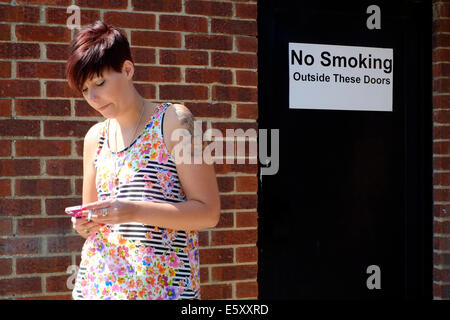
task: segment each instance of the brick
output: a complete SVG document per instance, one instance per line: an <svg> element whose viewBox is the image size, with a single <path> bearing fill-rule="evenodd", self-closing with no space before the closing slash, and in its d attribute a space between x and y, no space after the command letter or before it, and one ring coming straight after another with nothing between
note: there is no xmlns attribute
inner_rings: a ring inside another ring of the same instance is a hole
<svg viewBox="0 0 450 320"><path fill-rule="evenodd" d="M76 4L81 7L95 8L112 9L126 9L129 1L125 0L104 1L79 0L77 0Z"/></svg>
<svg viewBox="0 0 450 320"><path fill-rule="evenodd" d="M185 35L185 47L188 49L193 49L214 50L233 50L233 38L229 36L215 35L198 35L195 34L191 35Z"/></svg>
<svg viewBox="0 0 450 320"><path fill-rule="evenodd" d="M39 23L39 19L40 15L39 8L35 7L17 6L4 5L0 5L0 21L5 22L20 22Z"/></svg>
<svg viewBox="0 0 450 320"><path fill-rule="evenodd" d="M26 278L4 279L0 280L0 296L16 295L25 294L41 293L42 289L41 278L37 277L33 277L31 278Z"/></svg>
<svg viewBox="0 0 450 320"><path fill-rule="evenodd" d="M450 110L437 110L433 111L433 122L436 124L445 124L449 123L450 119Z"/></svg>
<svg viewBox="0 0 450 320"><path fill-rule="evenodd" d="M44 136L49 137L69 137L67 136L76 137L84 137L90 128L98 122L92 121L73 121L57 120L52 121L44 121Z"/></svg>
<svg viewBox="0 0 450 320"><path fill-rule="evenodd" d="M433 50L432 57L432 61L435 62L441 62L450 61L450 49L446 48L436 48L434 49Z"/></svg>
<svg viewBox="0 0 450 320"><path fill-rule="evenodd" d="M5 61L0 61L0 77L3 78L10 78L11 76L11 62Z"/></svg>
<svg viewBox="0 0 450 320"><path fill-rule="evenodd" d="M46 257L24 258L16 258L16 273L20 274L49 273L64 272L68 269L66 268L71 265L72 260L70 256L65 256L61 257Z"/></svg>
<svg viewBox="0 0 450 320"><path fill-rule="evenodd" d="M149 14L130 12L125 12L105 12L103 21L108 24L111 24L119 28L125 28L148 29L155 29L155 23L156 19L154 14Z"/></svg>
<svg viewBox="0 0 450 320"><path fill-rule="evenodd" d="M450 204L434 204L433 207L433 213L434 217L449 217L450 215Z"/></svg>
<svg viewBox="0 0 450 320"><path fill-rule="evenodd" d="M257 25L256 21L235 20L229 19L211 19L211 33L222 33L229 34L244 35L257 36Z"/></svg>
<svg viewBox="0 0 450 320"><path fill-rule="evenodd" d="M199 231L198 236L199 234L199 246L202 247L208 246L210 245L209 238L209 231L205 231L207 230L203 231Z"/></svg>
<svg viewBox="0 0 450 320"><path fill-rule="evenodd" d="M12 272L12 259L0 259L0 276L7 276L11 274Z"/></svg>
<svg viewBox="0 0 450 320"><path fill-rule="evenodd" d="M181 82L181 73L180 68L161 67L143 66L136 66L134 78L137 81L163 82Z"/></svg>
<svg viewBox="0 0 450 320"><path fill-rule="evenodd" d="M433 194L433 200L436 201L448 201L448 200L450 196L450 189L434 189Z"/></svg>
<svg viewBox="0 0 450 320"><path fill-rule="evenodd" d="M247 164L249 163L241 164L235 164L237 163L229 164L224 164L226 163L221 164L215 163L214 166L217 175L218 174L240 173L249 173L247 174L254 173L254 174L258 173L258 165L256 164Z"/></svg>
<svg viewBox="0 0 450 320"><path fill-rule="evenodd" d="M236 283L236 297L240 299L251 298L258 298L258 282L254 281L250 282L244 282Z"/></svg>
<svg viewBox="0 0 450 320"><path fill-rule="evenodd" d="M70 100L48 99L18 99L15 103L15 110L17 115L24 116L70 116Z"/></svg>
<svg viewBox="0 0 450 320"><path fill-rule="evenodd" d="M69 45L61 44L46 44L46 54L48 59L51 60L60 60L67 61L67 60L69 56Z"/></svg>
<svg viewBox="0 0 450 320"><path fill-rule="evenodd" d="M57 300L72 300L72 296L71 293L69 293L65 295L51 295L41 296L43 295L27 297L16 298L15 300ZM48 293L48 288L47 291Z"/></svg>
<svg viewBox="0 0 450 320"><path fill-rule="evenodd" d="M433 237L433 246L434 250L450 250L450 238L442 237L439 236L435 234Z"/></svg>
<svg viewBox="0 0 450 320"><path fill-rule="evenodd" d="M231 265L233 266L217 267L212 267L212 281L226 281L241 280L252 279L257 277L257 265Z"/></svg>
<svg viewBox="0 0 450 320"><path fill-rule="evenodd" d="M237 50L240 52L252 52L256 53L258 50L258 42L257 38L251 37L238 37L236 38L236 42Z"/></svg>
<svg viewBox="0 0 450 320"><path fill-rule="evenodd" d="M34 160L26 159L22 160L16 159L12 160L8 159L9 160L0 160L0 176L6 177L7 176L19 176L36 175L40 175L40 160Z"/></svg>
<svg viewBox="0 0 450 320"><path fill-rule="evenodd" d="M156 87L155 85L145 84L135 83L135 87L136 89L144 98L149 99L156 99Z"/></svg>
<svg viewBox="0 0 450 320"><path fill-rule="evenodd" d="M233 209L253 209L257 207L257 196L253 194L251 195L222 195L220 196L221 200L221 204L222 210Z"/></svg>
<svg viewBox="0 0 450 320"><path fill-rule="evenodd" d="M175 15L159 15L159 30L178 31L187 32L204 33L208 32L208 22L206 18L202 17L181 16Z"/></svg>
<svg viewBox="0 0 450 320"><path fill-rule="evenodd" d="M16 141L16 156L21 157L29 157L36 156L34 157L49 156L69 156L71 153L71 142L67 140L45 140L42 139L38 140L20 140Z"/></svg>
<svg viewBox="0 0 450 320"><path fill-rule="evenodd" d="M7 120L0 120L0 136L22 136L26 137L31 136L40 136L40 122L37 120L25 120L9 119Z"/></svg>
<svg viewBox="0 0 450 320"><path fill-rule="evenodd" d="M186 51L180 50L176 51L170 50L160 50L160 64L175 65L208 65L208 53L201 51Z"/></svg>
<svg viewBox="0 0 450 320"><path fill-rule="evenodd" d="M62 292L69 291L67 284L68 278L73 274L66 274L68 275L56 276L52 276L46 277L46 292L50 293L53 292Z"/></svg>
<svg viewBox="0 0 450 320"><path fill-rule="evenodd" d="M3 117L10 117L11 115L12 106L11 105L11 100L7 99L4 99L0 100L0 116Z"/></svg>
<svg viewBox="0 0 450 320"><path fill-rule="evenodd" d="M205 86L183 85L159 85L160 95L160 99L167 100L204 100L208 99L208 88Z"/></svg>
<svg viewBox="0 0 450 320"><path fill-rule="evenodd" d="M65 77L65 63L49 62L17 62L17 78L45 78L60 79Z"/></svg>
<svg viewBox="0 0 450 320"><path fill-rule="evenodd" d="M195 14L209 16L220 16L231 17L233 13L232 7L232 3L228 3L213 1L186 1L185 6L185 12L189 14Z"/></svg>
<svg viewBox="0 0 450 320"><path fill-rule="evenodd" d="M0 24L0 40L3 41L10 41L11 39L11 26L8 24Z"/></svg>
<svg viewBox="0 0 450 320"><path fill-rule="evenodd" d="M211 69L193 69L187 68L185 72L186 74L186 82L191 83L215 83L232 84L233 80L233 76L231 70Z"/></svg>
<svg viewBox="0 0 450 320"><path fill-rule="evenodd" d="M202 285L201 288L201 296L202 300L224 299L231 299L232 297L232 285L230 284L216 284L212 285Z"/></svg>
<svg viewBox="0 0 450 320"><path fill-rule="evenodd" d="M257 16L257 5L255 4L236 4L236 17L243 18L253 19L256 20Z"/></svg>
<svg viewBox="0 0 450 320"><path fill-rule="evenodd" d="M443 33L437 34L436 33L432 35L432 46L433 48L438 47L446 47L450 41L450 34L441 34Z"/></svg>
<svg viewBox="0 0 450 320"><path fill-rule="evenodd" d="M0 196L11 196L11 181L7 179L0 179Z"/></svg>
<svg viewBox="0 0 450 320"><path fill-rule="evenodd" d="M241 177L236 177L236 191L239 192L257 192L258 190L258 180L256 176L239 176Z"/></svg>
<svg viewBox="0 0 450 320"><path fill-rule="evenodd" d="M84 145L84 141L77 141L75 142L76 146L76 154L81 157L83 156Z"/></svg>
<svg viewBox="0 0 450 320"><path fill-rule="evenodd" d="M150 1L142 0L132 0L132 6L134 10L150 11L163 12L181 12L182 4L181 0L154 0Z"/></svg>
<svg viewBox="0 0 450 320"><path fill-rule="evenodd" d="M231 87L233 86L226 87L222 86L213 86L212 95L213 100L222 101L227 101L250 102L257 102L258 97L257 94L257 89L255 88Z"/></svg>
<svg viewBox="0 0 450 320"><path fill-rule="evenodd" d="M217 230L211 231L211 246L232 245L251 244L255 244L257 240L257 230L250 229L248 230L238 230L216 231Z"/></svg>
<svg viewBox="0 0 450 320"><path fill-rule="evenodd" d="M74 98L82 98L81 94L71 89L68 84L67 81L46 81L45 84L47 97L51 97L51 98L55 97Z"/></svg>
<svg viewBox="0 0 450 320"><path fill-rule="evenodd" d="M450 32L450 23L448 19L435 19L433 22L433 31L436 32Z"/></svg>
<svg viewBox="0 0 450 320"><path fill-rule="evenodd" d="M255 246L251 247L242 247L236 248L236 262L239 263L258 262L258 248Z"/></svg>
<svg viewBox="0 0 450 320"><path fill-rule="evenodd" d="M102 114L97 111L93 108L85 101L81 101L77 100L76 102L75 100L75 116L80 117L103 117Z"/></svg>
<svg viewBox="0 0 450 320"><path fill-rule="evenodd" d="M221 212L220 216L219 221L215 228L232 228L234 225L234 213L232 212Z"/></svg>
<svg viewBox="0 0 450 320"><path fill-rule="evenodd" d="M143 63L154 64L156 61L156 50L152 48L138 48L132 47L131 50L132 56L134 60L135 63Z"/></svg>
<svg viewBox="0 0 450 320"><path fill-rule="evenodd" d="M59 27L36 25L16 25L16 36L19 41L30 41L53 42L70 42L71 38L69 29L65 27Z"/></svg>
<svg viewBox="0 0 450 320"><path fill-rule="evenodd" d="M46 171L48 175L55 176L72 176L70 175L83 176L83 160L46 160Z"/></svg>
<svg viewBox="0 0 450 320"><path fill-rule="evenodd" d="M12 220L9 218L0 218L0 236L8 236L12 235ZM2 214L3 216L3 213Z"/></svg>
<svg viewBox="0 0 450 320"><path fill-rule="evenodd" d="M61 235L73 233L73 229L71 221L69 217L65 217L63 218L27 218L21 219L17 221L17 230L19 235L36 235L41 234L45 235L50 234L56 234Z"/></svg>
<svg viewBox="0 0 450 320"><path fill-rule="evenodd" d="M438 96L433 96L433 109L449 109L450 107L450 95L442 95ZM450 62L450 58L449 56L449 60ZM435 112L434 110L433 114Z"/></svg>
<svg viewBox="0 0 450 320"><path fill-rule="evenodd" d="M238 228L247 227L257 227L258 225L258 216L257 212L237 212L236 215L236 225Z"/></svg>
<svg viewBox="0 0 450 320"><path fill-rule="evenodd" d="M11 155L11 140L0 140L0 157L6 157Z"/></svg>
<svg viewBox="0 0 450 320"><path fill-rule="evenodd" d="M433 92L448 93L448 88L450 88L450 79L441 78L443 79L438 79L433 81Z"/></svg>
<svg viewBox="0 0 450 320"><path fill-rule="evenodd" d="M67 13L67 8L46 8L45 13L46 24L66 24L68 19L73 13ZM80 10L80 25L84 25L90 22L100 20L100 12L96 10Z"/></svg>
<svg viewBox="0 0 450 320"><path fill-rule="evenodd" d="M40 85L39 81L35 80L0 80L0 96L5 97L40 97Z"/></svg>
<svg viewBox="0 0 450 320"><path fill-rule="evenodd" d="M76 179L75 182L75 195L81 196L82 195L83 179Z"/></svg>
<svg viewBox="0 0 450 320"><path fill-rule="evenodd" d="M38 44L28 43L0 43L0 59L40 59L40 48Z"/></svg>
<svg viewBox="0 0 450 320"><path fill-rule="evenodd" d="M236 109L236 117L239 119L248 119L257 120L258 118L258 105L256 104L237 104Z"/></svg>
<svg viewBox="0 0 450 320"><path fill-rule="evenodd" d="M40 252L42 246L41 239L33 238L12 238L7 239L0 239L0 255L8 255L29 254L36 254Z"/></svg>
<svg viewBox="0 0 450 320"><path fill-rule="evenodd" d="M257 86L258 84L258 74L257 72L249 71L236 71L236 74L237 84L243 86Z"/></svg>
<svg viewBox="0 0 450 320"><path fill-rule="evenodd" d="M200 252L200 260L202 265L211 264L220 264L233 263L233 249L231 248L223 248L219 249L201 249Z"/></svg>
<svg viewBox="0 0 450 320"><path fill-rule="evenodd" d="M20 4L25 4L29 5L31 4L38 5L42 5L61 6L70 6L72 2L71 0L17 0L15 1Z"/></svg>
<svg viewBox="0 0 450 320"><path fill-rule="evenodd" d="M444 172L435 172L433 175L433 185L436 186L450 186L450 173Z"/></svg>
<svg viewBox="0 0 450 320"><path fill-rule="evenodd" d="M74 206L82 204L82 198L80 197L74 197L70 198L55 198L45 199L45 210L47 215L65 215L64 209L67 207Z"/></svg>
<svg viewBox="0 0 450 320"><path fill-rule="evenodd" d="M433 166L434 170L449 170L450 168L450 158L448 157L434 157L433 160ZM437 139L436 137L435 139Z"/></svg>
<svg viewBox="0 0 450 320"><path fill-rule="evenodd" d="M77 253L81 252L85 239L80 236L76 235L77 236L71 236L47 237L47 247L49 253Z"/></svg>
<svg viewBox="0 0 450 320"><path fill-rule="evenodd" d="M240 53L213 52L211 54L211 60L212 66L217 67L239 68L252 69L257 69L257 55L254 54Z"/></svg>
<svg viewBox="0 0 450 320"><path fill-rule="evenodd" d="M200 270L200 282L201 284L210 282L209 281L209 272L208 267L201 267Z"/></svg>
<svg viewBox="0 0 450 320"><path fill-rule="evenodd" d="M217 177L217 180L219 188L219 192L230 192L234 191L234 177Z"/></svg>
<svg viewBox="0 0 450 320"><path fill-rule="evenodd" d="M65 195L69 195L71 192L70 180L64 179L29 179L23 180L17 178L15 191L17 196L46 196Z"/></svg>
<svg viewBox="0 0 450 320"><path fill-rule="evenodd" d="M0 199L0 212L2 216L18 216L37 215L41 214L41 201L38 199Z"/></svg>
<svg viewBox="0 0 450 320"><path fill-rule="evenodd" d="M162 47L177 48L181 48L181 36L179 33L169 32L147 31L131 31L131 45L136 46Z"/></svg>
<svg viewBox="0 0 450 320"><path fill-rule="evenodd" d="M222 118L222 119L231 117L231 111L232 107L231 104L223 103L204 103L186 102L185 105L193 113L194 117L205 117Z"/></svg>

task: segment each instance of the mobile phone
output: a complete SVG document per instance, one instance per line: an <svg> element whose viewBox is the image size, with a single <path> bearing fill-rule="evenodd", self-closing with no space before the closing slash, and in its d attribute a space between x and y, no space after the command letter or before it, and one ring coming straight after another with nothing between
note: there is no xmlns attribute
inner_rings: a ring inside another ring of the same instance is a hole
<svg viewBox="0 0 450 320"><path fill-rule="evenodd" d="M77 218L81 218L83 213L83 209L82 211L83 206L81 205L77 206L74 206L65 208L65 213L73 217Z"/></svg>

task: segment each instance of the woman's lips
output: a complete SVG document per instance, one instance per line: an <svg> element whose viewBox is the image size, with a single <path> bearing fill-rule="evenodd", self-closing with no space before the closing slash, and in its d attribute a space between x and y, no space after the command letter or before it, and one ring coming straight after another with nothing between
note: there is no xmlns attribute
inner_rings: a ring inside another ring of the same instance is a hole
<svg viewBox="0 0 450 320"><path fill-rule="evenodd" d="M98 109L100 111L104 110L105 109L110 105L108 104Z"/></svg>

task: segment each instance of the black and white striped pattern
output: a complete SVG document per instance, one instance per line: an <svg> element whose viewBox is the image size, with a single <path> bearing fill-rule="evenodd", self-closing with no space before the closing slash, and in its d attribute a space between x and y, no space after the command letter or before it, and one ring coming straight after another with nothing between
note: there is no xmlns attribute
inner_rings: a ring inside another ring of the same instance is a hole
<svg viewBox="0 0 450 320"><path fill-rule="evenodd" d="M133 201L147 201L177 203L185 200L181 185L173 159L169 156L167 163L160 163L157 161L151 161L149 155L145 155L147 165L139 170L128 183L121 182L116 188L115 194L117 199L127 199ZM116 232L128 240L137 241L138 245L150 246L154 249L154 253L158 255L169 254L175 252L179 259L184 262L184 266L177 270L175 276L172 280L174 286L182 280L187 281L193 272L199 272L190 265L189 257L185 250L188 245L187 231L176 231L173 239L164 239L165 229L133 222L111 226L110 225L111 232ZM105 152L110 152L106 138L106 120L103 127L103 131L99 138L97 154L100 155L94 159L96 169L99 161L103 161L102 156ZM171 172L171 177L173 184L169 196L163 190L156 174L162 170L166 170ZM199 292L186 288L184 292L181 296L182 299L193 299L201 297ZM111 194L98 188L98 199L107 199L111 197ZM77 283L87 276L86 272L86 268L80 267L78 274ZM160 124L159 136L162 137L162 123L165 111L169 104L165 104L163 112L160 115ZM76 286L73 295L75 299L83 299L81 292ZM144 134L151 134L145 131L135 140L139 139ZM151 240L145 235L150 233L152 235ZM149 183L153 184L151 188L145 186ZM130 147L136 144L134 141Z"/></svg>

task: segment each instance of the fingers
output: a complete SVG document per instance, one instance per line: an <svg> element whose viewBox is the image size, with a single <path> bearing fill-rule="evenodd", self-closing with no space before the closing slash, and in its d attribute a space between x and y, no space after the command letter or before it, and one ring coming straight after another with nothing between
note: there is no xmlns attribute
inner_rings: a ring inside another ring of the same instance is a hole
<svg viewBox="0 0 450 320"><path fill-rule="evenodd" d="M99 224L94 222L91 222L84 218L80 218L78 219L72 218L71 220L73 224L73 228L82 236L86 238L93 232L96 232L103 226Z"/></svg>

